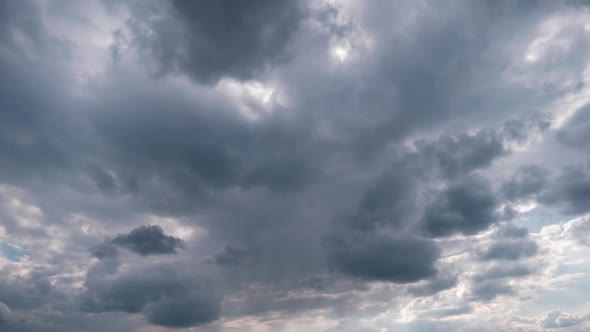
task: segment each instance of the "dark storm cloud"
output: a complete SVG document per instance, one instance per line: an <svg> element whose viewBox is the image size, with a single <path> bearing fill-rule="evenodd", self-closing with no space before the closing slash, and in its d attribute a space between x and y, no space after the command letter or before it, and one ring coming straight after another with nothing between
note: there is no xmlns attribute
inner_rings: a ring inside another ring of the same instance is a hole
<svg viewBox="0 0 590 332"><path fill-rule="evenodd" d="M203 105L202 109L195 111L191 109L187 101L176 97L172 91L170 97L155 98L140 90L135 92L143 102L141 106L132 107L133 102L128 94L112 95L111 100L104 100L104 107L112 111L99 112L95 116L95 124L99 134L104 137L110 158L118 162L115 169L123 179L137 178L136 190L142 190L154 177L158 177L191 196L199 194L203 187L218 186L222 187L235 182L238 175L237 162L234 152L244 148L248 137L247 127L234 115L230 115L224 108L219 109L215 106Z"/></svg>
<svg viewBox="0 0 590 332"><path fill-rule="evenodd" d="M159 6L163 3L132 5L133 16L129 23L133 36L134 43L141 48L147 48L158 63L161 71L175 71L187 74L198 81L212 83L224 77L228 77L246 80L276 63L283 61L289 56L286 49L291 36L297 29L304 16L303 2L288 0L260 0L244 2L240 1L209 1L190 2L173 0L169 6ZM159 19L148 19L156 14Z"/></svg>
<svg viewBox="0 0 590 332"><path fill-rule="evenodd" d="M165 297L157 301L150 302L143 308L143 313L148 321L156 325L171 327L187 327L194 326L210 322L219 318L220 314L220 305L214 297L205 295L198 292L194 292L172 297Z"/></svg>
<svg viewBox="0 0 590 332"><path fill-rule="evenodd" d="M198 325L216 320L220 313L220 299L213 289L204 282L195 281L194 277L181 276L175 267L161 265L142 269L127 271L113 275L114 271L106 272L112 276L106 278L99 265L89 271L85 284L86 290L80 299L82 310L89 312L100 312L119 311L131 313L143 313L148 321L158 325L176 327L185 327ZM110 263L101 260L98 265Z"/></svg>
<svg viewBox="0 0 590 332"><path fill-rule="evenodd" d="M498 219L496 209L499 203L497 197L492 191L490 183L484 178L477 176L470 176L456 183L451 184L440 192L436 193L432 201L426 206L423 221L426 231L434 237L446 236L458 233L467 234L474 234L485 229Z"/></svg>
<svg viewBox="0 0 590 332"><path fill-rule="evenodd" d="M174 254L178 251L176 250L184 247L184 241L179 238L165 234L161 227L157 225L143 225L131 230L128 234L119 234L109 241L111 244L125 248L143 256L157 254Z"/></svg>
<svg viewBox="0 0 590 332"><path fill-rule="evenodd" d="M433 266L440 254L439 249L433 241L410 234L402 234L394 235L352 232L350 233L336 234L326 240L326 246L329 253L331 263L336 270L348 275L362 279L388 281L403 283L408 283L432 277L438 272Z"/></svg>
<svg viewBox="0 0 590 332"><path fill-rule="evenodd" d="M369 229L374 226L386 224L401 225L405 223L409 214L413 213L416 206L416 185L415 181L410 174L405 174L400 170L399 174L392 172L388 172L379 177L372 186L365 191L359 203L356 215L351 220L352 226L361 229Z"/></svg>
<svg viewBox="0 0 590 332"><path fill-rule="evenodd" d="M481 199L490 201L479 203L490 205L480 210L482 214L496 205L494 196L488 183L483 178L469 177L472 172L489 167L494 160L506 155L510 152L504 145L505 136L497 131L484 129L472 134L463 133L455 134L444 134L434 140L417 140L413 142L413 148L410 152L404 147L398 148L392 158L391 169L375 179L375 183L368 187L361 198L356 214L352 219L356 227L365 228L376 225L390 224L401 225L409 222L408 218L418 210L418 198L421 194L422 187L430 180L440 180L457 181L455 190L448 196L455 201L447 203L457 205L462 198L452 195L462 195L460 191L471 190L475 192L480 192ZM480 222L489 223L493 222L493 216L488 215L486 220L473 220L474 225ZM473 201L464 204L478 204ZM459 210L458 205L451 208ZM464 216L469 219L474 216ZM465 195L471 197L470 192Z"/></svg>
<svg viewBox="0 0 590 332"><path fill-rule="evenodd" d="M323 174L322 165L332 153L303 119L287 117L280 114L269 116L256 122L247 121L221 98L207 95L196 103L174 89L168 89L157 95L150 93L150 89L134 81L126 83L116 80L105 83L100 110L92 115L97 133L104 144L104 159L108 160L108 169L104 168L100 183L108 185L110 176L116 177L117 193L128 194L139 203L158 213L176 214L190 214L212 203L211 199L229 189L250 190L264 189L281 194L299 192ZM98 180L94 174L94 183Z"/></svg>
<svg viewBox="0 0 590 332"><path fill-rule="evenodd" d="M501 204L486 178L476 175L469 175L475 170L488 167L492 161L509 153L504 147L505 138L501 133L491 130L481 130L474 134L444 135L435 140L414 142L415 149L411 151L400 149L393 157L392 168L375 179L374 183L368 187L360 198L356 211L350 218L346 218L338 225L344 230L327 236L328 254L335 269L351 275L367 279L401 281L402 277L397 275L399 268L393 257L378 255L380 251L396 250L394 242L402 239L381 238L372 234L382 232L389 227L410 228L412 233L418 230L415 223L422 213L422 224L429 235L435 237L448 236L456 233L475 234L485 229L500 218L495 211ZM423 295L432 294L456 284L456 276L430 282L426 287L416 288L410 292ZM438 249L416 235L408 234L408 238L413 241L400 241L398 250L403 251L405 247L412 247L414 240L424 241L425 255L431 255L431 260L422 260L432 264L436 261ZM436 193L426 193L424 184L433 179L451 179L446 188ZM433 276L435 270L424 263L422 276L407 279L414 281ZM432 197L423 211L419 200L420 196ZM376 243L371 245L365 243L374 236Z"/></svg>

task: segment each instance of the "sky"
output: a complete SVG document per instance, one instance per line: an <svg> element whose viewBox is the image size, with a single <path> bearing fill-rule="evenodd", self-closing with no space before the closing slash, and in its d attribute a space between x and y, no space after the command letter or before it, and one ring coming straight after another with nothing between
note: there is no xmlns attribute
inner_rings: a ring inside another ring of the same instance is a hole
<svg viewBox="0 0 590 332"><path fill-rule="evenodd" d="M100 332L105 331L292 332L381 332L590 331L590 6L586 1L478 0L198 0L0 0L0 332Z"/></svg>

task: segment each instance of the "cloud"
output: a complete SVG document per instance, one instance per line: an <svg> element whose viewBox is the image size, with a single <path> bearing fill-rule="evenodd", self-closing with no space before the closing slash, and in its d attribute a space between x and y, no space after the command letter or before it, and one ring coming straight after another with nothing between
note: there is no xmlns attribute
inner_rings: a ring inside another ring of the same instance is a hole
<svg viewBox="0 0 590 332"><path fill-rule="evenodd" d="M156 61L161 71L176 71L187 74L199 82L214 83L224 77L230 77L242 80L249 79L273 63L284 61L288 56L286 50L288 43L304 16L305 11L300 2L289 0L272 1L264 0L257 0L246 4L229 1L209 1L189 4L182 1L172 1L163 5L159 3L139 4L135 3L131 7L132 16L128 24L132 34L134 46L147 49Z"/></svg>
<svg viewBox="0 0 590 332"><path fill-rule="evenodd" d="M574 315L562 312L561 310L554 310L544 314L540 322L540 326L543 328L552 329L569 327L577 325L583 322L589 318L587 317Z"/></svg>
<svg viewBox="0 0 590 332"><path fill-rule="evenodd" d="M472 293L472 298L483 301L488 301L492 300L501 295L508 295L513 294L514 291L513 288L504 281L500 280L488 280L477 283L473 286Z"/></svg>
<svg viewBox="0 0 590 332"><path fill-rule="evenodd" d="M537 253L538 247L535 242L531 241L524 240L508 241L505 240L494 243L482 254L482 259L490 260L491 259L517 260L524 257L529 257Z"/></svg>
<svg viewBox="0 0 590 332"><path fill-rule="evenodd" d="M590 200L590 177L585 166L577 165L567 165L562 170L560 174L554 178L550 189L541 195L540 200L547 204L559 206L565 214L581 214L588 211L588 203Z"/></svg>
<svg viewBox="0 0 590 332"><path fill-rule="evenodd" d="M585 304L576 291L586 286L588 176L586 136L589 57L587 6L566 0L548 3L400 1L199 1L42 1L0 2L0 243L26 248L17 260L6 249L0 265L0 330L45 332L169 330L199 326L203 331L379 330L420 331L541 330L535 319L509 320L504 312L548 312L566 297L573 308ZM547 324L584 326L583 316L551 313ZM581 216L574 221L561 222L570 215Z"/></svg>
<svg viewBox="0 0 590 332"><path fill-rule="evenodd" d="M456 136L444 135L434 142L425 142L419 141L415 143L417 149L425 160L423 162L427 164L436 165L443 176L448 177L455 177L458 175L464 175L476 169L484 168L490 165L493 160L508 153L501 140L501 136L491 131L482 130L473 135L463 134Z"/></svg>
<svg viewBox="0 0 590 332"><path fill-rule="evenodd" d="M162 265L128 271L109 271L110 277L106 278L101 266L110 262L100 262L88 273L85 284L86 289L80 299L81 308L87 312L101 312L118 311L130 313L143 313L148 321L158 325L176 327L185 327L198 325L216 320L220 314L220 297L215 293L215 289L208 286L206 282L199 281L187 276L180 276L173 266Z"/></svg>
<svg viewBox="0 0 590 332"><path fill-rule="evenodd" d="M509 277L519 277L526 276L532 273L535 270L525 265L520 263L510 264L501 264L496 264L480 274L476 275L474 278L475 282L479 281L501 279Z"/></svg>
<svg viewBox="0 0 590 332"><path fill-rule="evenodd" d="M99 259L110 258L116 258L118 255L118 251L116 247L107 243L102 243L102 244L95 246L90 249L91 255Z"/></svg>
<svg viewBox="0 0 590 332"><path fill-rule="evenodd" d="M216 255L211 261L215 264L222 266L228 266L237 265L241 263L245 257L247 253L242 250L235 248L231 246L225 246L222 252Z"/></svg>
<svg viewBox="0 0 590 332"><path fill-rule="evenodd" d="M430 296L444 290L451 289L457 285L458 277L455 275L447 276L449 275L443 275L439 273L434 280L430 281L424 285L420 286L414 286L409 289L410 293L415 296Z"/></svg>
<svg viewBox="0 0 590 332"><path fill-rule="evenodd" d="M407 283L433 277L438 272L433 266L439 256L439 250L432 241L412 235L393 235L362 233L353 233L351 234L335 235L327 240L327 246L331 262L335 269L346 274L363 279L389 281ZM412 252L411 256L406 254Z"/></svg>
<svg viewBox="0 0 590 332"><path fill-rule="evenodd" d="M503 184L502 189L503 192L506 197L511 200L528 198L542 191L547 183L548 171L536 165L528 165L518 169L514 176L507 182Z"/></svg>
<svg viewBox="0 0 590 332"><path fill-rule="evenodd" d="M476 176L472 176L450 185L436 194L431 202L426 206L423 221L425 227L428 233L435 237L447 236L458 233L467 234L474 234L485 229L499 218L495 211L498 206L498 200L493 192L489 183L486 179Z"/></svg>
<svg viewBox="0 0 590 332"><path fill-rule="evenodd" d="M481 259L486 260L517 260L533 256L537 253L539 247L535 241L530 239L528 235L528 229L517 227L511 224L507 224L496 230L494 234L496 238L494 242L479 254Z"/></svg>
<svg viewBox="0 0 590 332"><path fill-rule="evenodd" d="M580 149L583 151L588 151L588 130L590 126L590 119L588 115L590 112L590 108L587 104L582 106L577 110L575 115L562 127L560 129L557 133L558 140L563 144L568 147L576 149Z"/></svg>
<svg viewBox="0 0 590 332"><path fill-rule="evenodd" d="M171 298L166 298L146 304L143 310L144 315L148 321L156 325L171 327L187 327L199 325L213 321L219 318L220 314L220 305L215 303L215 299L207 295L205 296L199 293L185 294Z"/></svg>
<svg viewBox="0 0 590 332"><path fill-rule="evenodd" d="M176 250L184 247L184 243L182 239L165 234L161 227L157 225L143 225L131 230L128 234L119 234L109 241L111 244L125 248L143 256L157 254L174 254L178 251ZM106 254L103 249L102 255Z"/></svg>

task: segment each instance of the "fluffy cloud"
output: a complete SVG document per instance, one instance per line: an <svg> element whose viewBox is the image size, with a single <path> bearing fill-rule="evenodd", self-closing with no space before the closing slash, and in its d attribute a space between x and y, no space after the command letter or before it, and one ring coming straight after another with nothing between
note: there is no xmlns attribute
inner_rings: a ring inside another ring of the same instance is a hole
<svg viewBox="0 0 590 332"><path fill-rule="evenodd" d="M177 252L177 249L183 247L183 243L182 239L171 236L165 234L160 226L156 225L143 225L132 230L127 234L119 234L109 241L114 245L126 248L143 256L153 254L173 254Z"/></svg>

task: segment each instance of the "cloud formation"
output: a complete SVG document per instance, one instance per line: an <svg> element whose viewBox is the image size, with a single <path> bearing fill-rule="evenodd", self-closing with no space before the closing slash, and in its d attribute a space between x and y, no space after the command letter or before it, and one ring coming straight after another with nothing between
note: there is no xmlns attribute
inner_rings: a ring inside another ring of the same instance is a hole
<svg viewBox="0 0 590 332"><path fill-rule="evenodd" d="M590 8L582 1L353 1L295 0L118 1L0 0L0 283L0 331L48 332L180 330L213 331L539 331L546 329L588 330L587 302L588 278L590 182L588 133L590 84Z"/></svg>
<svg viewBox="0 0 590 332"><path fill-rule="evenodd" d="M109 241L111 244L125 248L144 256L152 254L175 254L179 248L184 246L182 239L165 234L161 227L157 225L143 225L131 230L128 234L119 234Z"/></svg>

